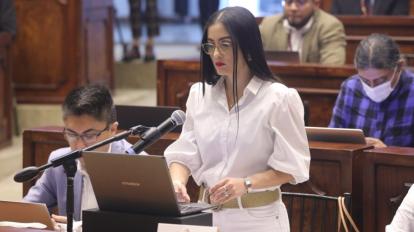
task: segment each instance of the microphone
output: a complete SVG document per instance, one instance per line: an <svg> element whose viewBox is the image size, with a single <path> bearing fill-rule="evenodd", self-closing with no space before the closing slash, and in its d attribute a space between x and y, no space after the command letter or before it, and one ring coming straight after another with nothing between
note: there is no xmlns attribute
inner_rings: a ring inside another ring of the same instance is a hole
<svg viewBox="0 0 414 232"><path fill-rule="evenodd" d="M157 140L163 135L169 132L175 128L176 127L183 124L185 120L185 114L182 110L177 110L172 113L171 117L166 120L156 127L152 127L145 132L141 137L141 140L136 143L128 149L127 149L126 153L131 154L138 154L144 150L147 147L152 144Z"/></svg>

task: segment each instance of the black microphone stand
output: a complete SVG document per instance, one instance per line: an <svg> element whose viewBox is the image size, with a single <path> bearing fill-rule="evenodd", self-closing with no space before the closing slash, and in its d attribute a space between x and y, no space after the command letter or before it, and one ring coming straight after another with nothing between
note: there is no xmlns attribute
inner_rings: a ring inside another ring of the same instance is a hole
<svg viewBox="0 0 414 232"><path fill-rule="evenodd" d="M50 163L37 167L33 166L25 168L19 172L13 177L16 182L23 182L28 181L32 179L38 175L42 171L51 167L55 167L63 165L67 178L67 200L66 204L67 224L67 232L72 232L73 230L74 197L74 186L73 184L75 173L76 175L77 167L75 159L82 157L82 152L86 151L90 151L102 146L125 138L131 135L138 135L140 136L150 128L139 125L131 128L112 137L82 149L77 150L70 152L67 154L54 159L50 161Z"/></svg>

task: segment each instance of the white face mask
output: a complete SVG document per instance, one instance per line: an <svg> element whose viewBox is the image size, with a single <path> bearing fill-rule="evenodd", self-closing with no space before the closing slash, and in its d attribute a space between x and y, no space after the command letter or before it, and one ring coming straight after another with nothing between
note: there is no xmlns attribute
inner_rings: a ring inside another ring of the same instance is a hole
<svg viewBox="0 0 414 232"><path fill-rule="evenodd" d="M379 103L383 101L390 95L394 88L391 87L391 81L387 81L382 84L375 87L371 87L366 84L365 82L361 81L364 90L368 97L375 102Z"/></svg>

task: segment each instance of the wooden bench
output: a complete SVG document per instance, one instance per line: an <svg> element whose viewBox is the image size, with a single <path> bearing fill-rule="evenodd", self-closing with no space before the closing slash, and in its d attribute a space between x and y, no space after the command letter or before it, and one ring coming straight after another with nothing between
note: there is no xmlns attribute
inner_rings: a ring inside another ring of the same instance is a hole
<svg viewBox="0 0 414 232"><path fill-rule="evenodd" d="M309 110L309 126L327 126L330 120L333 107L340 89L341 83L347 78L355 73L353 66L327 66L316 64L299 64L271 62L269 64L272 72L281 78L283 83L290 87L297 89L303 101L307 103ZM188 94L189 89L192 84L200 80L199 67L199 60L159 60L157 64L157 105L162 106L178 106L184 109Z"/></svg>

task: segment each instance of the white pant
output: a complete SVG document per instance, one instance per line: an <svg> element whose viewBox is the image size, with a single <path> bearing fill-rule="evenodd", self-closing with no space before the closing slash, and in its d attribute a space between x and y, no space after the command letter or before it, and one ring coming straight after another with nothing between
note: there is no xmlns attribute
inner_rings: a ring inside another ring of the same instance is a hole
<svg viewBox="0 0 414 232"><path fill-rule="evenodd" d="M213 225L218 227L220 232L290 232L289 222L287 212L285 206L281 200L266 206L254 208L242 209L224 209L213 213Z"/></svg>

